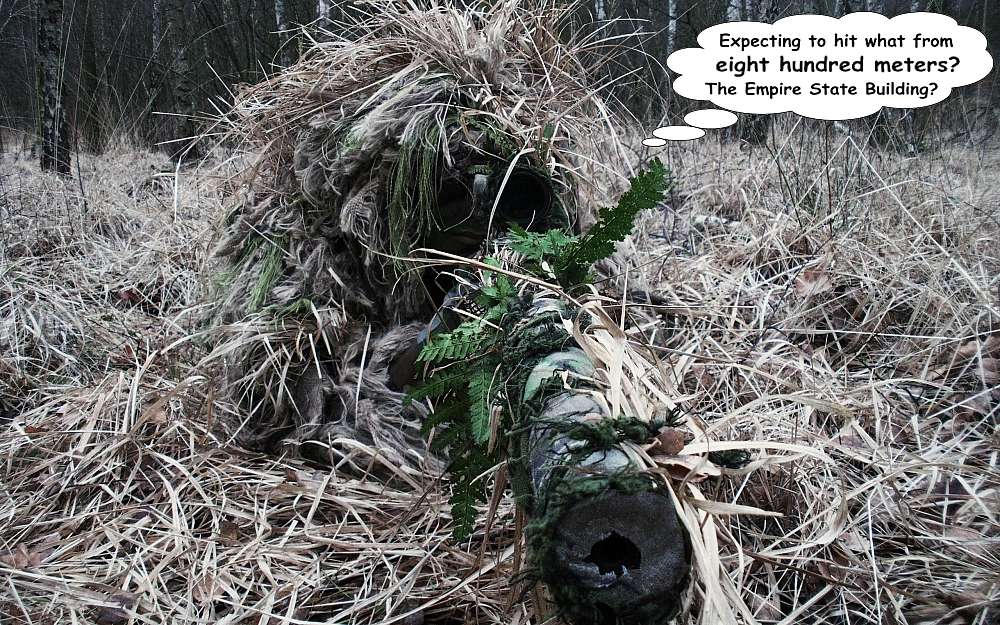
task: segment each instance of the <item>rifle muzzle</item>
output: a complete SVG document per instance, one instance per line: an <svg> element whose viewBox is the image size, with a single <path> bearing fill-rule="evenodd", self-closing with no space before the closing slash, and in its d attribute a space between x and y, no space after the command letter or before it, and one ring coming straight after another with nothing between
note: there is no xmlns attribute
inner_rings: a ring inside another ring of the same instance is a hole
<svg viewBox="0 0 1000 625"><path fill-rule="evenodd" d="M550 586L556 596L587 595L584 604L590 608L579 612L573 621L578 624L651 623L647 618L647 609L677 595L686 578L689 568L685 535L669 498L656 492L623 493L611 491L579 502L565 512L558 523L552 545L552 577L571 588ZM661 619L664 612L657 610Z"/></svg>
<svg viewBox="0 0 1000 625"><path fill-rule="evenodd" d="M669 494L636 469L632 457L621 444L596 449L578 427L608 420L606 405L586 389L563 389L548 395L528 437L527 455L534 505L534 523L529 526L529 536L543 580L573 625L653 625L667 622L679 605L679 595L686 586L690 565L690 544ZM542 359L536 366L526 387L526 400L545 395L541 382L557 371L571 371L585 377L593 374L593 366L579 348L570 348Z"/></svg>

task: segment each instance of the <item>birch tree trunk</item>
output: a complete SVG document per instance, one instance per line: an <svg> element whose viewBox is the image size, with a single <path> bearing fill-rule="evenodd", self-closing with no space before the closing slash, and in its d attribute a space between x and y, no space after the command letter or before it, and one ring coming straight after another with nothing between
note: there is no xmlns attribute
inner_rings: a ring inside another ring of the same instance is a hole
<svg viewBox="0 0 1000 625"><path fill-rule="evenodd" d="M285 68L291 64L293 57L292 43L289 37L289 23L286 2L286 0L274 0L274 8L277 32L278 52L277 58L279 63Z"/></svg>
<svg viewBox="0 0 1000 625"><path fill-rule="evenodd" d="M197 129L194 120L195 109L194 90L188 44L187 29L190 8L187 0L169 0L166 12L166 32L164 37L170 59L170 79L167 84L173 84L174 106L171 112L168 151L174 160L183 156L197 158L197 154L192 153L197 135Z"/></svg>
<svg viewBox="0 0 1000 625"><path fill-rule="evenodd" d="M63 9L62 0L40 0L38 7L38 70L42 109L41 122L41 166L43 170L66 175L70 174L70 140L65 105L65 96L62 79L62 23Z"/></svg>
<svg viewBox="0 0 1000 625"><path fill-rule="evenodd" d="M161 0L151 0L151 10L152 42L153 58L156 58L162 38L163 34L161 4Z"/></svg>

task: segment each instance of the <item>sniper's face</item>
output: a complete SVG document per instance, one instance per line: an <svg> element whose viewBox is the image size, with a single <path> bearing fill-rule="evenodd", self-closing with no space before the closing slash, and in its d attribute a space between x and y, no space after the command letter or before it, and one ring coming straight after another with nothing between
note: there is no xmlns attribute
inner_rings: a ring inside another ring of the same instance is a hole
<svg viewBox="0 0 1000 625"><path fill-rule="evenodd" d="M510 166L497 159L493 167L479 159L479 163L447 174L440 179L436 195L435 222L423 240L423 246L472 259L482 251L488 239L501 237L513 226L536 232L569 227L569 219L560 202L552 180L542 172L527 166ZM450 271L429 270L423 274L423 283L435 311L439 313L448 293L456 286ZM414 379L420 344L416 344L396 358L389 369L392 388L402 389ZM436 318L449 327L446 315Z"/></svg>
<svg viewBox="0 0 1000 625"><path fill-rule="evenodd" d="M529 231L544 231L551 228L566 227L568 221L560 204L552 182L545 174L528 166L516 165L512 168L501 164L495 167L470 167L459 173L451 173L441 180L437 197L436 223L425 239L425 246L463 256L473 256L480 250L487 239L502 236L513 224Z"/></svg>

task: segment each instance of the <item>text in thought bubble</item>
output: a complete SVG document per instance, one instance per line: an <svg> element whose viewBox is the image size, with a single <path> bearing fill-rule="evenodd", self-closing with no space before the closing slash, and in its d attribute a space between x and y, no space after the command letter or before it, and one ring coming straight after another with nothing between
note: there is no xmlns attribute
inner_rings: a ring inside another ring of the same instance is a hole
<svg viewBox="0 0 1000 625"><path fill-rule="evenodd" d="M722 23L704 30L698 36L699 47L679 50L668 56L667 67L681 75L673 83L673 91L686 98L707 101L730 111L757 114L793 112L806 117L825 120L847 120L874 114L882 108L918 108L946 100L954 88L978 82L994 67L985 36L975 29L959 25L949 16L925 12L909 13L890 18L875 13L859 12L836 18L818 15L795 15L770 24L755 22ZM716 128L736 122L735 116L728 118L729 124L719 125L725 112L716 110L691 112L684 121L694 128ZM654 130L654 138L682 140L696 138L673 127L669 137Z"/></svg>

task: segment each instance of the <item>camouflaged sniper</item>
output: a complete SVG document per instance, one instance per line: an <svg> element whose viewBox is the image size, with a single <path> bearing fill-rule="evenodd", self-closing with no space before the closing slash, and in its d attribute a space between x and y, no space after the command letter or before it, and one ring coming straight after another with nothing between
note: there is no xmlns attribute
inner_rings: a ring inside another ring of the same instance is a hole
<svg viewBox="0 0 1000 625"><path fill-rule="evenodd" d="M577 227L581 217L576 191L574 149L591 132L600 97L578 83L583 73L572 53L545 26L556 16L509 2L487 12L444 8L373 17L351 27L357 39L317 44L299 63L266 82L244 90L231 114L235 137L245 145L252 164L232 184L233 205L218 254L229 266L219 277L217 320L224 332L214 354L225 363L229 387L248 417L241 430L244 444L335 462L340 455L335 442L339 437L357 439L380 448L395 463L414 466L426 461L418 431L425 414L418 406L404 406L402 389L390 379L390 364L410 347L451 286L447 276L402 259L423 246L468 255L511 222L533 229Z"/></svg>

